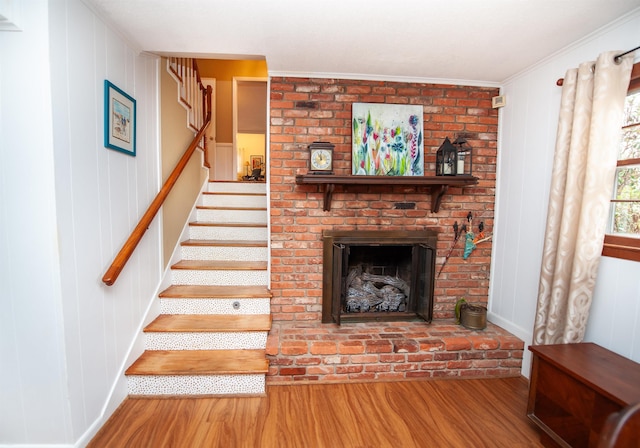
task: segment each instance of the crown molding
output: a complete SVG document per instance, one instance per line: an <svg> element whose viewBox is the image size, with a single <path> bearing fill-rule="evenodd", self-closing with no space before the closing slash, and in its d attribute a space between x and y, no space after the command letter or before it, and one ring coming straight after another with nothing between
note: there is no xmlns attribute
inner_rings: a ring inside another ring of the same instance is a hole
<svg viewBox="0 0 640 448"><path fill-rule="evenodd" d="M503 87L501 83L477 80L467 80L443 78L435 78L385 75L363 74L343 73L309 72L273 71L269 69L268 73L269 77L315 78L326 79L336 79L374 81L399 82L410 83L439 84L498 88Z"/></svg>

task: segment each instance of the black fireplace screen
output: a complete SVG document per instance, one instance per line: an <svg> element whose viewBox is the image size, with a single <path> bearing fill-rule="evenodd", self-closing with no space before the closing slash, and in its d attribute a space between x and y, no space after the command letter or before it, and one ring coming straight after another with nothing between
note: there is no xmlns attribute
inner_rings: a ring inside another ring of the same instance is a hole
<svg viewBox="0 0 640 448"><path fill-rule="evenodd" d="M323 287L323 322L364 321L405 320L419 317L428 321L432 319L436 247L437 239L436 233L431 231L406 232L402 231L325 231L323 235L324 243Z"/></svg>

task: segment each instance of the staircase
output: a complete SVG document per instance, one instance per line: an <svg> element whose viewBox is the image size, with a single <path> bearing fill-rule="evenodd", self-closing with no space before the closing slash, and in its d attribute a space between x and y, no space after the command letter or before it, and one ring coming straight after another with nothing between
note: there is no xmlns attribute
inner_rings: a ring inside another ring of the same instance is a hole
<svg viewBox="0 0 640 448"><path fill-rule="evenodd" d="M271 326L270 303L271 294L268 288L268 270L266 184L255 182L209 182L208 191L203 194L196 212L196 221L189 224L189 239L181 243L181 260L171 267L171 286L159 294L161 314L144 329L146 350L126 371L129 395L144 395L265 395L265 377L268 367L265 351L267 336Z"/></svg>

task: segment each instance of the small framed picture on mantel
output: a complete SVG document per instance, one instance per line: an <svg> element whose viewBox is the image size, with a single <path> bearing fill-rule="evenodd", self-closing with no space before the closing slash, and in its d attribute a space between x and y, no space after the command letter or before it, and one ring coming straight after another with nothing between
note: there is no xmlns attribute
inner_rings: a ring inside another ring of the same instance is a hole
<svg viewBox="0 0 640 448"><path fill-rule="evenodd" d="M260 169L261 170L263 166L263 157L260 155L251 155L250 157L251 165L251 169L254 170Z"/></svg>

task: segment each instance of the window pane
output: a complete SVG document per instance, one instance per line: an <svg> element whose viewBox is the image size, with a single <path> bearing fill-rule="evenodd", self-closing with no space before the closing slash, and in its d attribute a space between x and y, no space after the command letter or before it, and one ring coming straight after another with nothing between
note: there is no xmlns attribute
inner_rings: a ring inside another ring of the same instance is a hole
<svg viewBox="0 0 640 448"><path fill-rule="evenodd" d="M624 106L624 117L619 141L617 147L618 159L614 185L607 225L607 234L604 241L602 255L633 261L640 262L640 80L639 73L640 63L635 63L633 72Z"/></svg>
<svg viewBox="0 0 640 448"><path fill-rule="evenodd" d="M626 234L630 236L635 236L640 237L640 202L625 202L623 203L613 203L613 225L611 234Z"/></svg>
<svg viewBox="0 0 640 448"><path fill-rule="evenodd" d="M626 97L625 105L624 122L623 126L638 123L640 122L640 91Z"/></svg>
<svg viewBox="0 0 640 448"><path fill-rule="evenodd" d="M637 202L612 202L612 223L611 234L628 234L640 236L640 165L630 165L616 169L616 182L614 194L614 200L630 201L639 201Z"/></svg>
<svg viewBox="0 0 640 448"><path fill-rule="evenodd" d="M640 165L629 165L627 166L616 168L616 181L614 195L614 199L623 200L640 200Z"/></svg>
<svg viewBox="0 0 640 448"><path fill-rule="evenodd" d="M635 158L640 158L640 125L636 125L624 129L622 135L622 139L619 150L618 160L630 159Z"/></svg>

